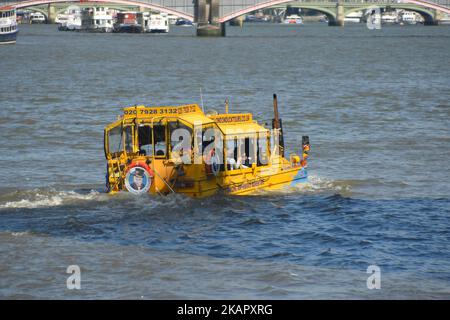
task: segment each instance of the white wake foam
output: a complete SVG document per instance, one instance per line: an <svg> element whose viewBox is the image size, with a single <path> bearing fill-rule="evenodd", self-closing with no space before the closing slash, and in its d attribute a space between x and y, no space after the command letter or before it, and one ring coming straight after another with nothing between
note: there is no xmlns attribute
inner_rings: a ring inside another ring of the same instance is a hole
<svg viewBox="0 0 450 320"><path fill-rule="evenodd" d="M29 209L44 207L52 207L67 204L73 203L79 201L88 201L100 199L99 198L100 193L96 191L92 190L87 194L81 194L74 191L45 192L43 193L38 192L30 194L23 199L13 201L9 201L4 203L0 203L0 209L11 208L31 208Z"/></svg>
<svg viewBox="0 0 450 320"><path fill-rule="evenodd" d="M316 191L332 191L340 193L347 193L351 192L351 183L346 181L332 180L326 178L315 176L309 176L307 182L302 184L297 184L298 189L302 190L315 192Z"/></svg>

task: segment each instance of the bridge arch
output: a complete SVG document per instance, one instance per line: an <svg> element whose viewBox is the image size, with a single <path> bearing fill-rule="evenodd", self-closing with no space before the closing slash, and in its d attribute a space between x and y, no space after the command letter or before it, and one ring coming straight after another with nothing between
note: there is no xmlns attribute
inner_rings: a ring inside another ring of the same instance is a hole
<svg viewBox="0 0 450 320"><path fill-rule="evenodd" d="M375 2L376 3L370 3L366 5L363 4L345 12L349 13L354 11L363 10L362 8L367 8L375 6L382 7L388 6L401 8L402 4L414 4L418 6L414 9L404 8L406 9L420 13L426 20L429 19L433 20L433 15L428 9L433 9L450 14L450 8L431 2L423 0L401 0L397 3L391 3L387 4ZM219 22L223 23L243 15L254 11L292 2L294 0L267 0L225 15L220 18ZM336 20L336 12L330 8L321 7L317 5L300 2L291 5L294 7L314 10L325 13L329 19Z"/></svg>
<svg viewBox="0 0 450 320"><path fill-rule="evenodd" d="M307 3L303 4L293 5L292 7L303 9L306 9L316 11L325 14L330 22L334 22L336 19L336 12L330 9L331 8L320 7L322 6L313 5Z"/></svg>
<svg viewBox="0 0 450 320"><path fill-rule="evenodd" d="M423 7L418 7L420 6L415 7L399 4L389 4L384 6L376 5L365 5L345 10L344 14L346 16L351 13L359 11L363 11L369 9L379 7L377 8L382 8L387 9L385 8L400 9L416 12L420 14L425 20L425 24L433 24L434 20L434 16L432 12Z"/></svg>
<svg viewBox="0 0 450 320"><path fill-rule="evenodd" d="M426 8L423 7L411 8L399 5L394 5L396 6L390 6L395 9L400 9L417 12L418 13L424 18L425 22L425 24L430 24L428 25L434 24L435 20L435 18L434 13Z"/></svg>
<svg viewBox="0 0 450 320"><path fill-rule="evenodd" d="M46 22L48 19L48 14L46 10L39 8L32 7L30 8L25 8L29 11L33 12L37 12L41 13L45 16Z"/></svg>
<svg viewBox="0 0 450 320"><path fill-rule="evenodd" d="M246 8L231 13L226 15L219 19L219 22L223 23L238 17L245 14L250 13L254 11L288 3L294 0L270 0L268 1L262 2ZM312 5L308 5L307 3L297 3L292 5L292 7L299 8L309 9L314 10L321 12L325 14L330 18L335 19L336 15L334 11L327 8Z"/></svg>
<svg viewBox="0 0 450 320"><path fill-rule="evenodd" d="M114 4L123 5L127 5L146 8L165 13L171 14L185 19L190 21L194 21L194 17L190 14L156 4L150 3L131 0L89 0L90 3L99 3L105 6L105 2ZM79 3L79 0L31 0L17 3L9 6L17 9L26 8L34 6L50 4L57 3Z"/></svg>

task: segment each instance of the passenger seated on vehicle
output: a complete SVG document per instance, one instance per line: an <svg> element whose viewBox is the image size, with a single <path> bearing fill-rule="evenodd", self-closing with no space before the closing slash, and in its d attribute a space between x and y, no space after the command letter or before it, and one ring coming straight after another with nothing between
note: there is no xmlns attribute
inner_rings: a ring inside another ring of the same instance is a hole
<svg viewBox="0 0 450 320"><path fill-rule="evenodd" d="M229 170L239 169L238 168L238 167L235 159L233 158L227 158L228 171Z"/></svg>
<svg viewBox="0 0 450 320"><path fill-rule="evenodd" d="M241 157L237 162L234 158L227 158L228 171L229 170L233 170L243 168L243 169L248 168L250 167L245 165L244 166L242 159L241 161Z"/></svg>
<svg viewBox="0 0 450 320"><path fill-rule="evenodd" d="M245 154L239 158L237 162L238 167L241 168L248 168L250 167L243 164L246 162L247 158Z"/></svg>
<svg viewBox="0 0 450 320"><path fill-rule="evenodd" d="M234 154L234 141L232 140L227 142L227 155L226 159L227 165L228 170L234 170L239 168L237 165L237 163Z"/></svg>
<svg viewBox="0 0 450 320"><path fill-rule="evenodd" d="M164 156L166 151L166 146L165 142L157 142L155 148L155 155L158 156Z"/></svg>
<svg viewBox="0 0 450 320"><path fill-rule="evenodd" d="M145 145L140 145L139 148L139 154L143 156L149 156L153 155L153 145L151 144L147 144Z"/></svg>

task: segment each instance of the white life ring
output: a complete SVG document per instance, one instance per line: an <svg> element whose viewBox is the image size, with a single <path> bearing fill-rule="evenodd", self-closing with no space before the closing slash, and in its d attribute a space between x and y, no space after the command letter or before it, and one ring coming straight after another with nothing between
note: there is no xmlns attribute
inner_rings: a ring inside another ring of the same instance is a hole
<svg viewBox="0 0 450 320"><path fill-rule="evenodd" d="M147 170L148 166L135 165L130 168L127 172L125 178L125 186L127 190L131 193L136 194L140 194L147 193L152 183L152 176L148 169Z"/></svg>

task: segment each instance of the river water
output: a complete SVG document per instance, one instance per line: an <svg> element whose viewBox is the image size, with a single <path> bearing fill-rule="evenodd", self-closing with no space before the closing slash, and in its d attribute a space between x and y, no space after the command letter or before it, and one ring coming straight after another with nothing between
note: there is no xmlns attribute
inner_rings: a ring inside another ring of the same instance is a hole
<svg viewBox="0 0 450 320"><path fill-rule="evenodd" d="M361 24L336 29L319 23L301 26L251 25L227 28L227 38L196 38L192 28L173 27L169 35L88 34L56 31L56 25L21 25L17 45L0 47L0 298L143 298L148 299L241 298L264 299L367 298L450 298L450 27L394 26L371 31ZM105 162L102 146L103 127L114 120L124 106L138 104L154 105L200 103L200 90L206 108L222 111L225 98L229 98L232 112L253 112L257 120L266 121L272 117L272 93L278 93L288 151L299 151L301 135L309 134L312 147L309 166L310 182L298 188L254 197L214 197L197 201L177 194L165 197L137 197L126 193L111 197L104 193ZM67 266L78 265L81 269L81 290L67 290ZM366 283L371 264L380 267L381 289L369 290Z"/></svg>

